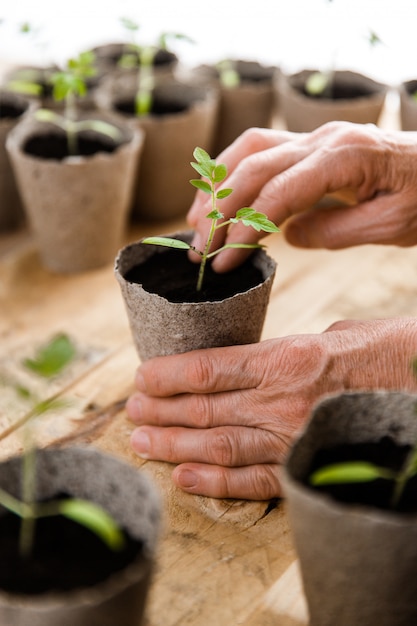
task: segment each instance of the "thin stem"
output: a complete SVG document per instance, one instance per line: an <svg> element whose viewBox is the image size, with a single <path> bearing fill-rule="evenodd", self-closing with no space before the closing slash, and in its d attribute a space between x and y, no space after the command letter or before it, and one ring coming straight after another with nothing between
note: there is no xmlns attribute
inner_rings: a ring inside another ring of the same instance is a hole
<svg viewBox="0 0 417 626"><path fill-rule="evenodd" d="M202 287L205 269L206 263L213 239L216 228L217 219L212 219L211 224L209 235L203 252L199 270L197 286L196 288L197 292L201 291ZM212 211L215 211L216 207L215 182L212 179L210 182L211 188Z"/></svg>

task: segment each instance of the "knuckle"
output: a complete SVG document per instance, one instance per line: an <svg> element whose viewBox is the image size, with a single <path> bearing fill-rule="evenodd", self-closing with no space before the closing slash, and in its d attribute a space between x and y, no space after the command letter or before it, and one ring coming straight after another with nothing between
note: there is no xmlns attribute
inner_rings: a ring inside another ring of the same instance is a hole
<svg viewBox="0 0 417 626"><path fill-rule="evenodd" d="M197 357L192 359L187 368L186 378L191 387L192 391L200 391L203 389L211 388L213 382L215 378L213 361L203 350Z"/></svg>
<svg viewBox="0 0 417 626"><path fill-rule="evenodd" d="M253 489L256 497L260 499L267 499L281 496L282 492L279 480L277 474L277 470L278 466L270 465L263 465L261 471L254 472L253 479Z"/></svg>
<svg viewBox="0 0 417 626"><path fill-rule="evenodd" d="M209 395L199 394L195 394L191 399L188 411L189 413L189 417L194 425L200 428L207 429L213 427L213 404Z"/></svg>
<svg viewBox="0 0 417 626"><path fill-rule="evenodd" d="M222 466L227 467L234 466L234 448L233 443L229 434L224 428L219 428L213 431L210 443L210 456L212 456L214 462Z"/></svg>

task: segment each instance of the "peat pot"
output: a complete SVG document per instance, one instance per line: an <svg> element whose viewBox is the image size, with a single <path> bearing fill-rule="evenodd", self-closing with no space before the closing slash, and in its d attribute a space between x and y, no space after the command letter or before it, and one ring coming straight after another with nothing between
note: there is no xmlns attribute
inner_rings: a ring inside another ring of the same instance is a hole
<svg viewBox="0 0 417 626"><path fill-rule="evenodd" d="M26 213L44 265L52 271L63 273L79 272L98 268L111 262L122 243L128 221L135 177L143 143L143 133L138 129L132 129L116 116L95 112L93 118L112 124L119 130L121 138L120 143L96 131L83 131L79 133L79 154L68 156L65 133L50 123L45 123L30 117L16 126L7 138L6 147L10 158Z"/></svg>
<svg viewBox="0 0 417 626"><path fill-rule="evenodd" d="M333 95L328 97L310 95L305 92L304 86L308 78L315 70L304 70L296 74L288 75L281 73L277 78L276 85L281 113L288 130L298 132L309 132L330 121L348 121L354 123L370 123L377 124L384 105L387 89L385 85L359 73L340 70L335 71L333 81Z"/></svg>
<svg viewBox="0 0 417 626"><path fill-rule="evenodd" d="M399 392L380 391L376 392L347 393L327 398L317 405L306 428L294 445L288 457L283 477L284 492L288 501L288 513L299 561L312 626L410 626L417 623L417 581L415 576L417 557L417 478L410 480L398 507L391 505L394 481L380 478L371 482L312 487L308 479L314 469L337 462L353 460L367 461L397 472L417 439L417 396Z"/></svg>
<svg viewBox="0 0 417 626"><path fill-rule="evenodd" d="M61 516L46 517L38 520L35 529L34 551L21 566L21 557L17 557L16 536L17 524L9 520L17 518L0 507L0 624L7 626L138 626L142 624L158 539L161 514L160 498L154 487L140 470L96 449L85 447L70 447L37 451L36 474L38 501L67 496L86 499L103 507L115 520L126 535L126 543L121 552L110 551L91 531ZM16 457L1 463L0 487L16 497L20 497L21 481L21 457Z"/></svg>
<svg viewBox="0 0 417 626"><path fill-rule="evenodd" d="M127 246L120 251L116 259L115 272L125 304L134 342L141 360L146 360L155 356L180 353L203 348L252 343L259 341L261 335L277 263L260 248L241 266L229 274L216 274L208 267L201 295L195 290L199 265L189 262L185 251L144 244L139 241ZM168 235L191 243L193 234L192 230Z"/></svg>

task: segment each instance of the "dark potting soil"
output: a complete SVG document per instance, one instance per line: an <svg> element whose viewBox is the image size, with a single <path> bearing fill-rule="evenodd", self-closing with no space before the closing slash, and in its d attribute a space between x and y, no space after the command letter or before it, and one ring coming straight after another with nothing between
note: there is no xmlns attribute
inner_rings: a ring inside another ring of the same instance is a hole
<svg viewBox="0 0 417 626"><path fill-rule="evenodd" d="M179 250L172 250L168 249L152 256L143 263L134 267L124 276L130 282L141 284L146 291L157 294L172 302L188 302L219 301L245 291L256 286L262 282L263 278L262 272L253 266L250 259L236 269L224 274L215 273L208 263L206 267L202 291L196 292L199 265L189 261L186 252Z"/></svg>
<svg viewBox="0 0 417 626"><path fill-rule="evenodd" d="M0 588L8 592L20 594L38 594L50 591L65 591L95 585L132 562L142 548L142 544L126 536L126 547L121 551L112 551L94 534L83 526L61 516L41 518L37 522L33 555L24 559L20 557L18 549L18 536L20 525L20 518L13 514L7 512L0 520Z"/></svg>
<svg viewBox="0 0 417 626"><path fill-rule="evenodd" d="M176 99L169 100L168 98L159 98L155 96L152 103L150 114L161 116L169 114L176 114L187 110L190 106L188 102L180 102ZM125 100L121 100L115 104L115 109L121 113L128 115L136 115L134 99L130 99Z"/></svg>
<svg viewBox="0 0 417 626"><path fill-rule="evenodd" d="M398 445L388 436L377 442L362 443L337 446L319 451L315 456L312 463L311 474L318 468L331 464L352 461L366 461L376 465L396 471L401 469L411 448L409 445ZM320 486L312 488L326 493L339 502L361 504L392 511L391 499L394 485L393 481L384 479L377 479L372 481L361 483L340 484ZM399 504L394 510L411 513L417 512L417 476L408 481Z"/></svg>
<svg viewBox="0 0 417 626"><path fill-rule="evenodd" d="M345 99L349 100L369 96L374 92L368 88L357 85L338 84L337 81L328 92L330 93L324 92L317 94L312 94L303 87L299 90L306 96L316 99L321 99L334 100Z"/></svg>
<svg viewBox="0 0 417 626"><path fill-rule="evenodd" d="M3 119L9 118L10 119L15 119L19 117L24 113L25 109L24 107L7 103L0 103L0 118Z"/></svg>
<svg viewBox="0 0 417 626"><path fill-rule="evenodd" d="M46 159L51 159L60 160L70 156L68 150L66 136L51 132L47 134L34 135L28 139L24 145L24 151L28 154ZM77 156L90 156L100 152L113 153L119 145L110 138L105 137L101 138L83 136L81 133L78 137L78 147Z"/></svg>

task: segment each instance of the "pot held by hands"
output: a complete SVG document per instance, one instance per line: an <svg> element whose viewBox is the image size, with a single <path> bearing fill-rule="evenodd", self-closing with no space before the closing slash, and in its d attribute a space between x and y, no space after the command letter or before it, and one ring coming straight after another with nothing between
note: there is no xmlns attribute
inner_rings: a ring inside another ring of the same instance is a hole
<svg viewBox="0 0 417 626"><path fill-rule="evenodd" d="M142 361L156 356L180 353L203 348L252 343L260 340L277 263L261 249L256 250L244 265L229 273L220 275L208 270L205 286L200 294L196 290L198 265L189 261L185 252L135 242L121 250L116 260L115 273L122 292L135 345ZM192 230L168 235L172 238L192 242Z"/></svg>

